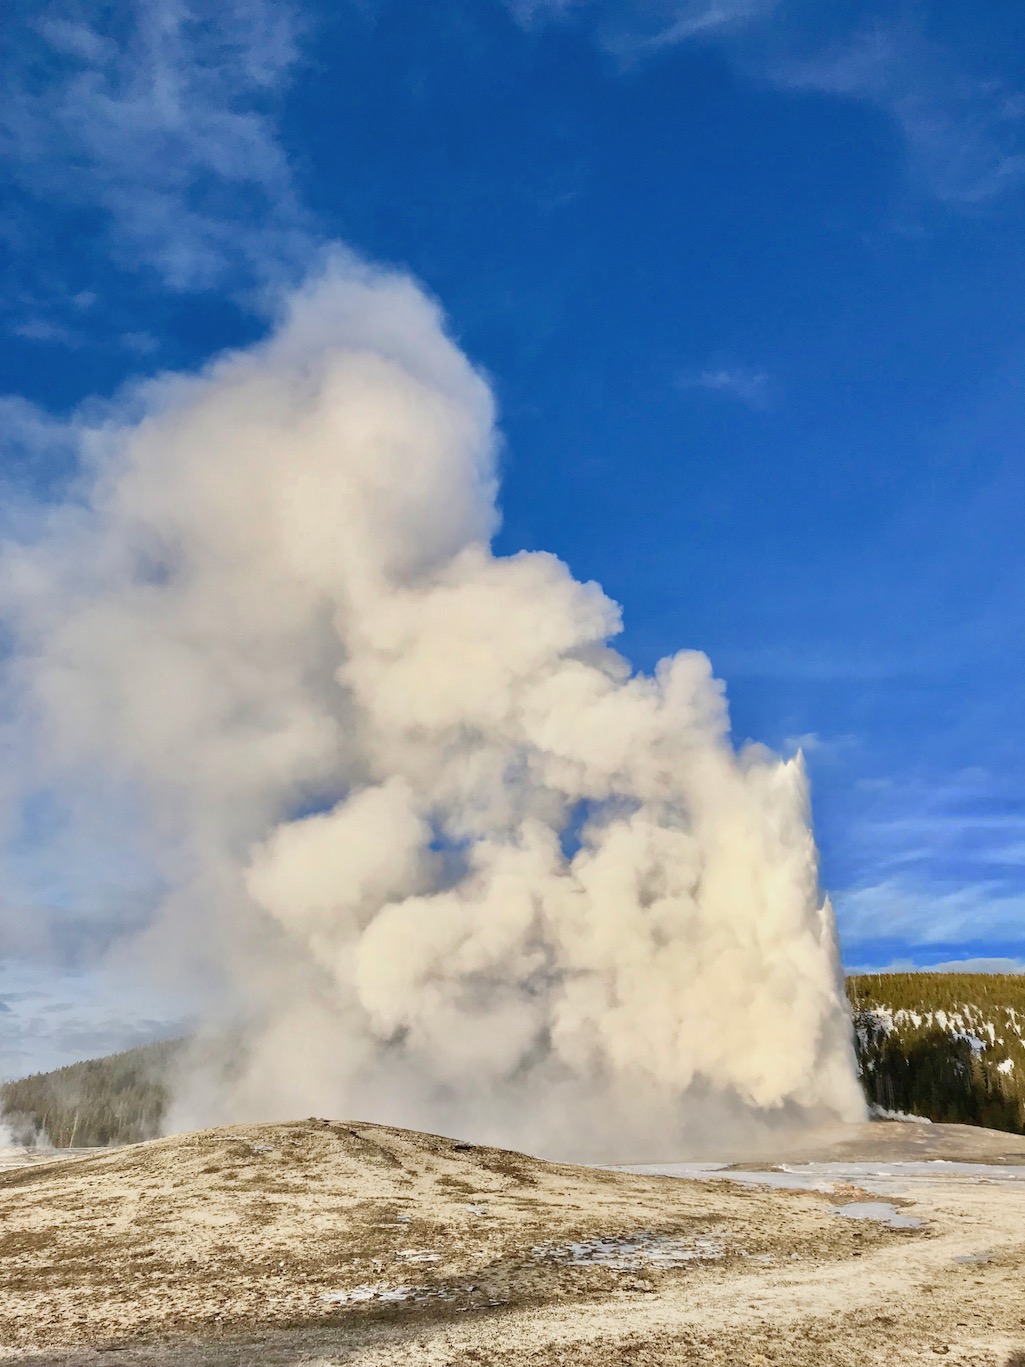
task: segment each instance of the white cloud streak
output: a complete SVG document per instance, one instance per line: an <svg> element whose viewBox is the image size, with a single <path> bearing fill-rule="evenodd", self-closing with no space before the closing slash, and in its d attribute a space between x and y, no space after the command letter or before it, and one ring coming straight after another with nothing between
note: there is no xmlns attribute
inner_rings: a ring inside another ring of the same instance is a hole
<svg viewBox="0 0 1025 1367"><path fill-rule="evenodd" d="M152 983L141 979L130 985L117 972L89 970L72 973L55 982L51 966L28 961L7 959L0 968L0 1079L9 1079L180 1034L184 1019L176 1011L176 1003L156 998Z"/></svg>
<svg viewBox="0 0 1025 1367"><path fill-rule="evenodd" d="M846 822L848 855L864 872L836 897L846 945L877 938L921 945L945 943L1021 942L1025 896L1019 886L1025 847L1025 815L1012 782L981 769L970 769L941 781L890 781L860 785L864 806Z"/></svg>
<svg viewBox="0 0 1025 1367"><path fill-rule="evenodd" d="M1025 96L998 81L961 71L954 55L942 52L913 31L895 24L872 26L804 60L779 60L773 71L775 81L790 88L813 90L866 102L883 112L902 131L912 173L925 191L944 203L967 208L987 201L1020 184L1025 177Z"/></svg>
<svg viewBox="0 0 1025 1367"><path fill-rule="evenodd" d="M836 895L845 939L853 945L872 940L899 941L920 946L1006 940L1020 941L1025 920L1025 895L996 881L967 881L958 886L946 886L915 876L896 876Z"/></svg>
<svg viewBox="0 0 1025 1367"><path fill-rule="evenodd" d="M577 19L594 24L601 44L616 56L635 58L687 40L727 35L771 14L777 8L781 0L509 0L510 8L520 21L529 27L545 21Z"/></svg>
<svg viewBox="0 0 1025 1367"><path fill-rule="evenodd" d="M1025 94L990 76L966 69L958 54L940 48L898 10L881 20L835 32L828 40L813 36L822 22L794 0L574 0L508 0L523 23L536 26L541 20L584 23L600 45L621 58L635 60L679 44L695 41L718 43L738 69L757 81L792 90L807 90L862 102L882 112L900 132L906 147L911 179L923 193L954 208L970 209L1000 196L1025 181Z"/></svg>
<svg viewBox="0 0 1025 1367"><path fill-rule="evenodd" d="M37 12L8 34L2 68L5 96L0 114L0 154L9 177L36 200L97 212L110 249L126 268L150 270L172 290L192 290L218 286L245 288L292 275L311 250L309 219L301 208L274 124L275 106L297 60L296 38L288 7L273 0L138 0L112 11L67 0Z"/></svg>
<svg viewBox="0 0 1025 1367"><path fill-rule="evenodd" d="M692 375L684 375L678 382L680 388L686 390L700 390L734 400L756 411L765 411L770 407L775 396L774 387L767 372L751 368L719 366L702 370Z"/></svg>
<svg viewBox="0 0 1025 1367"><path fill-rule="evenodd" d="M1019 959L1001 956L986 956L944 960L938 962L930 959L923 953L915 957L905 957L884 962L873 960L853 965L848 970L852 973L948 972L953 973L1006 973L1017 974L1025 972L1025 962Z"/></svg>

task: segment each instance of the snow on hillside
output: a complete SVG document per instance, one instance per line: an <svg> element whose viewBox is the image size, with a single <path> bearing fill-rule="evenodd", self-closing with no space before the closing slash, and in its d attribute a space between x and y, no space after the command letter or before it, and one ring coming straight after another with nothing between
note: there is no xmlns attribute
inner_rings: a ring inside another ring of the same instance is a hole
<svg viewBox="0 0 1025 1367"><path fill-rule="evenodd" d="M938 1120L983 1124L1018 1132L1025 1130L1025 978L1015 975L921 973L861 975L848 979L848 994L854 1018L856 1052L867 1097L874 1107L887 1111L906 1111Z"/></svg>

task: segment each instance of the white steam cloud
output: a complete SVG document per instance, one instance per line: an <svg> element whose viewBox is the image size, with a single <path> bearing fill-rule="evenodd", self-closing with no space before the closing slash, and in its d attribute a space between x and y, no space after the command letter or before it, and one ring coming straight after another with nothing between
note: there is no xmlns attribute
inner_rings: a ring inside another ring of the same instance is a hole
<svg viewBox="0 0 1025 1367"><path fill-rule="evenodd" d="M176 1102L176 1125L324 1113L360 1116L579 1156L617 1156L700 1146L725 1123L804 1123L862 1116L829 905L820 898L802 762L730 745L724 695L704 655L685 651L640 676L606 643L619 629L619 608L550 554L493 555L488 544L497 524L494 407L488 386L445 333L439 311L410 280L337 263L294 297L268 342L218 359L198 376L155 381L81 433L83 480L74 495L4 547L0 597L13 643L8 701L21 769L88 804L114 784L145 819L151 855L168 889L144 949L207 983L218 1031L233 1020L242 1040L226 1067L202 1066L201 1050Z"/></svg>

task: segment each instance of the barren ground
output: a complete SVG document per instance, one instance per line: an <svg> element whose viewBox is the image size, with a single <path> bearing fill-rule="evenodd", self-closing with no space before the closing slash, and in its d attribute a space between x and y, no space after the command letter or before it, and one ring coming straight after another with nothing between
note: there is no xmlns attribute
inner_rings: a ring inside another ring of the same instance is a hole
<svg viewBox="0 0 1025 1367"><path fill-rule="evenodd" d="M1025 1367L1025 1184L946 1174L920 1181L900 1207L925 1223L910 1229L836 1217L833 1206L864 1197L853 1186L825 1195L549 1164L522 1155L374 1125L312 1121L211 1131L0 1171L0 1362L36 1367L272 1367L296 1364L447 1364L579 1364L583 1367L698 1363L857 1367L945 1362L992 1367ZM1025 1140L955 1127L881 1124L857 1129L787 1159L957 1158L994 1164L1025 1163Z"/></svg>

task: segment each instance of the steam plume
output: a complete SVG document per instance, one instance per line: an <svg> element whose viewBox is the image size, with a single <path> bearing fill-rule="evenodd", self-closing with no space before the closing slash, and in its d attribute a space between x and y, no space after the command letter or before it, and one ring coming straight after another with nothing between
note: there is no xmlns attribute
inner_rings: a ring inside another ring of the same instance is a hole
<svg viewBox="0 0 1025 1367"><path fill-rule="evenodd" d="M493 400L486 383L446 335L437 309L410 280L337 263L292 298L276 333L264 344L216 359L201 375L154 381L81 433L83 485L30 535L5 546L1 592L16 644L9 702L35 775L95 802L98 771L144 814L152 857L168 891L144 945L149 956L206 982L218 1024L242 1023L244 1042L226 1070L195 1067L177 1100L176 1125L318 1113L358 1115L583 1156L699 1143L709 1128L761 1118L782 1123L861 1116L830 908L820 899L803 764L730 744L723 692L703 654L682 652L640 676L606 643L619 629L619 610L594 583L579 584L553 555L491 553L497 518Z"/></svg>

